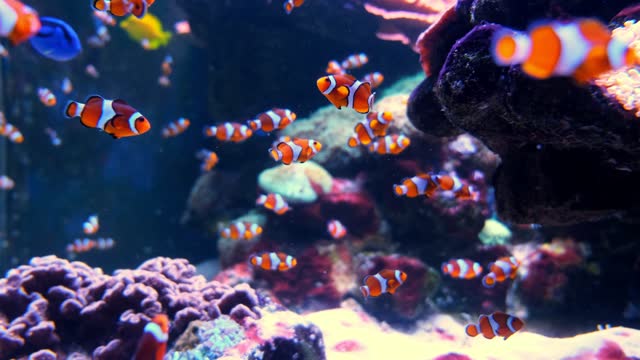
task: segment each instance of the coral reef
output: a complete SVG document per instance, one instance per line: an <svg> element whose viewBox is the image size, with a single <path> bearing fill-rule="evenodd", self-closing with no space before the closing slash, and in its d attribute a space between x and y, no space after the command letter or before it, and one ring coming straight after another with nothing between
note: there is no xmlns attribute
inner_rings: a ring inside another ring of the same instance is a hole
<svg viewBox="0 0 640 360"><path fill-rule="evenodd" d="M633 114L603 93L602 88L594 85L581 86L566 78L554 78L542 81L529 78L517 67L500 67L495 64L489 51L492 34L502 25L522 29L545 15L595 16L606 21L628 3L622 1L598 3L577 0L559 5L551 1L540 1L531 6L510 0L495 1L467 0L458 3L456 8L423 34L418 44L424 69L433 75L416 88L411 96L408 113L415 127L436 136L452 136L467 131L498 153L503 161L494 179L498 212L505 220L522 223L564 224L603 218L618 213L634 218L638 198L617 189L627 188L637 181L640 168L638 135L640 131Z"/></svg>
<svg viewBox="0 0 640 360"><path fill-rule="evenodd" d="M216 282L207 282L202 276L196 275L195 268L183 259L156 258L147 261L135 270L120 270L111 275L106 275L98 268L91 268L84 263L67 261L53 256L32 259L30 264L10 270L5 278L0 279L0 358L18 357L48 349L61 354L80 347L95 359L126 359L132 354L144 326L157 313L166 313L172 321L170 334L172 338L183 331L191 320L212 320L225 313L237 320L247 317L258 318L260 301L254 290L245 285L239 285L233 288Z"/></svg>
<svg viewBox="0 0 640 360"><path fill-rule="evenodd" d="M308 161L302 164L284 165L279 165L275 167L267 169L261 172L258 177L258 183L261 189L267 193L274 193L282 195L289 204L311 203L317 200L318 196L327 193L331 190L333 179L331 175L324 168L313 161Z"/></svg>
<svg viewBox="0 0 640 360"><path fill-rule="evenodd" d="M478 233L478 237L484 245L504 245L508 242L512 235L511 230L505 225L496 219L486 219L482 230Z"/></svg>

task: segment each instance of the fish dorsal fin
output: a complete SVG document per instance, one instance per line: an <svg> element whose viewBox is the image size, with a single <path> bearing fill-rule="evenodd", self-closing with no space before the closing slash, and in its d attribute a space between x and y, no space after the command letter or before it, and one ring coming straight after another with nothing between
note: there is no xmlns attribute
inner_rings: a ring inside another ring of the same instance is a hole
<svg viewBox="0 0 640 360"><path fill-rule="evenodd" d="M86 102L86 105L95 104L95 103L105 101L103 100L105 99L98 95L93 95L89 97Z"/></svg>
<svg viewBox="0 0 640 360"><path fill-rule="evenodd" d="M114 100L113 101L114 104L128 105L128 103L121 99L116 99Z"/></svg>

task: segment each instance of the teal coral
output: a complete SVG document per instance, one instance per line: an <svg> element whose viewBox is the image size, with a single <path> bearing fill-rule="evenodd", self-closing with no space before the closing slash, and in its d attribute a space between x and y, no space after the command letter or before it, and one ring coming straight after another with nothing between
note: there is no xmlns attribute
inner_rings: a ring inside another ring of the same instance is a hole
<svg viewBox="0 0 640 360"><path fill-rule="evenodd" d="M199 344L193 348L186 350L173 352L170 359L175 360L214 360L223 356L227 350L236 346L245 339L245 334L243 328L228 316L223 316L213 321L200 323L199 326L190 328L199 341Z"/></svg>
<svg viewBox="0 0 640 360"><path fill-rule="evenodd" d="M505 225L499 221L495 219L486 219L484 225L484 226L478 235L478 237L484 245L503 245L507 244L512 235L511 230Z"/></svg>

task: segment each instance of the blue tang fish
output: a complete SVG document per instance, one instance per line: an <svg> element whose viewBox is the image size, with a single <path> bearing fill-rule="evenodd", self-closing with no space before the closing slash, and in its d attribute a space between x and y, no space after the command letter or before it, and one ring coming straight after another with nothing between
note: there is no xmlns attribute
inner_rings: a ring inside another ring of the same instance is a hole
<svg viewBox="0 0 640 360"><path fill-rule="evenodd" d="M40 19L42 26L39 32L30 39L32 47L41 55L50 59L62 62L70 60L77 56L82 50L82 46L79 38L74 29L65 22L59 19L50 17L41 17Z"/></svg>

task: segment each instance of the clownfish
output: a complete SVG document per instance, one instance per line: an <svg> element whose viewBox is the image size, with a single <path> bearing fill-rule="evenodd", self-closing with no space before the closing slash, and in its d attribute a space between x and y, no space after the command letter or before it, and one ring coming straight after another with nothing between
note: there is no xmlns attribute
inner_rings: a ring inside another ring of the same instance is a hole
<svg viewBox="0 0 640 360"><path fill-rule="evenodd" d="M115 139L126 137L141 135L149 131L151 127L150 122L142 115L124 101L120 99L112 100L107 100L99 96L95 95L89 97L85 104L73 101L69 102L65 110L65 115L69 118L80 117L80 121L84 126L101 130L110 135Z"/></svg>
<svg viewBox="0 0 640 360"><path fill-rule="evenodd" d="M94 0L92 4L93 8L98 11L107 12L115 16L122 17L131 14L139 18L145 17L148 7L152 5L156 0Z"/></svg>
<svg viewBox="0 0 640 360"><path fill-rule="evenodd" d="M347 143L349 147L355 147L359 145L369 145L372 141L378 137L386 135L386 132L393 118L392 114L389 112L372 112L367 114L366 118L357 123L354 128L354 134L349 138Z"/></svg>
<svg viewBox="0 0 640 360"><path fill-rule="evenodd" d="M362 53L358 54L354 54L349 56L344 60L343 60L341 64L341 68L346 70L351 69L359 68L363 66L368 63L369 60L366 54Z"/></svg>
<svg viewBox="0 0 640 360"><path fill-rule="evenodd" d="M536 23L526 33L507 29L500 30L494 34L491 49L494 60L499 65L510 65L521 64L522 71L536 79L544 79L554 76L570 76L580 83L587 82L610 70L638 64L638 56L627 41L612 36L607 26L598 19L576 19L568 22L554 21Z"/></svg>
<svg viewBox="0 0 640 360"><path fill-rule="evenodd" d="M5 175L1 175L0 178L0 190L11 190L14 188L15 184L15 182L9 177Z"/></svg>
<svg viewBox="0 0 640 360"><path fill-rule="evenodd" d="M249 258L249 261L252 266L260 268L264 270L276 271L287 271L293 268L297 265L297 259L294 257L281 252L266 252L264 253L251 255Z"/></svg>
<svg viewBox="0 0 640 360"><path fill-rule="evenodd" d="M96 241L96 248L100 250L105 250L113 248L115 245L115 241L111 238L98 238Z"/></svg>
<svg viewBox="0 0 640 360"><path fill-rule="evenodd" d="M29 39L38 33L42 26L40 19L36 11L32 8L16 0L0 0L0 36L6 37L10 40L11 44L15 46Z"/></svg>
<svg viewBox="0 0 640 360"><path fill-rule="evenodd" d="M512 279L512 280L516 278L518 269L520 265L519 261L515 257L511 256L512 257L502 257L494 262L490 263L488 267L490 271L488 274L483 277L482 282L483 286L487 288L491 288L495 286L496 282L503 282L508 279Z"/></svg>
<svg viewBox="0 0 640 360"><path fill-rule="evenodd" d="M40 102L44 105L48 107L52 107L56 105L57 104L57 100L56 96L52 93L50 89L46 88L40 88L36 91L38 91L38 95Z"/></svg>
<svg viewBox="0 0 640 360"><path fill-rule="evenodd" d="M292 9L299 7L303 5L304 1L305 0L286 0L283 5L284 8L286 13L289 14L294 10Z"/></svg>
<svg viewBox="0 0 640 360"><path fill-rule="evenodd" d="M204 149L202 149L196 153L196 157L201 160L202 160L201 169L202 172L207 172L212 170L216 166L219 161L219 157L215 152Z"/></svg>
<svg viewBox="0 0 640 360"><path fill-rule="evenodd" d="M351 108L360 113L369 113L375 98L375 93L371 93L371 85L366 82L361 82L352 76L347 74L337 74L322 77L317 80L317 86L319 90L336 108L340 109L344 106L345 107Z"/></svg>
<svg viewBox="0 0 640 360"><path fill-rule="evenodd" d="M381 155L388 154L397 155L404 151L410 144L410 139L404 135L388 135L378 139L373 142L369 145L369 151L372 153L376 153Z"/></svg>
<svg viewBox="0 0 640 360"><path fill-rule="evenodd" d="M383 82L384 80L384 76L379 72L372 72L374 73L369 73L364 76L363 75L362 81L364 82L368 82L370 83L372 88L376 88L380 86Z"/></svg>
<svg viewBox="0 0 640 360"><path fill-rule="evenodd" d="M73 85L71 81L68 77L66 77L62 80L61 89L64 94L70 94L73 90Z"/></svg>
<svg viewBox="0 0 640 360"><path fill-rule="evenodd" d="M99 229L99 220L98 215L92 215L88 217L88 218L83 224L83 230L86 235L95 234Z"/></svg>
<svg viewBox="0 0 640 360"><path fill-rule="evenodd" d="M443 274L451 276L452 278L467 279L472 279L477 277L481 275L483 270L482 266L480 264L469 259L453 259L446 262L441 265L441 270Z"/></svg>
<svg viewBox="0 0 640 360"><path fill-rule="evenodd" d="M322 148L322 144L316 140L310 139L293 138L292 140L279 143L269 149L269 152L274 161L282 161L283 164L288 165L294 162L303 163L315 156Z"/></svg>
<svg viewBox="0 0 640 360"><path fill-rule="evenodd" d="M168 76L173 72L173 59L171 55L167 55L164 59L162 65L161 63L161 67L163 75Z"/></svg>
<svg viewBox="0 0 640 360"><path fill-rule="evenodd" d="M281 194L270 193L266 195L262 194L257 197L256 201L256 205L261 205L265 208L272 211L278 215L282 215L291 209L288 204L282 196Z"/></svg>
<svg viewBox="0 0 640 360"><path fill-rule="evenodd" d="M179 21L174 24L174 30L176 34L181 35L186 35L191 33L191 29L190 24L187 20L181 20L183 21Z"/></svg>
<svg viewBox="0 0 640 360"><path fill-rule="evenodd" d="M241 221L237 221L228 225L227 227L220 231L220 237L227 238L235 240L250 240L262 234L263 230L261 226L257 224L248 222Z"/></svg>
<svg viewBox="0 0 640 360"><path fill-rule="evenodd" d="M113 248L115 245L115 241L111 238L100 238L96 239L82 238L78 238L71 243L67 245L66 250L69 254L73 253L76 254L90 251L94 249L103 250L107 250Z"/></svg>
<svg viewBox="0 0 640 360"><path fill-rule="evenodd" d="M366 276L363 281L365 285L360 287L361 292L365 298L370 297L377 297L384 293L394 294L398 287L402 285L407 280L407 275L405 272L398 270L385 269L372 276L370 275Z"/></svg>
<svg viewBox="0 0 640 360"><path fill-rule="evenodd" d="M512 335L524 327L524 322L520 319L514 316L498 311L488 315L481 315L478 320L478 324L468 324L465 328L465 332L468 336L473 337L482 334L486 339L491 339L497 336L502 337L506 340Z"/></svg>
<svg viewBox="0 0 640 360"><path fill-rule="evenodd" d="M166 127L162 129L162 136L165 138L174 137L184 132L190 125L190 120L186 118L180 118L173 122L169 123Z"/></svg>
<svg viewBox="0 0 640 360"><path fill-rule="evenodd" d="M106 25L110 26L114 26L116 25L116 21L113 16L106 12L100 11L94 9L93 14L93 16L103 24Z"/></svg>
<svg viewBox="0 0 640 360"><path fill-rule="evenodd" d="M461 182L457 177L446 175L419 174L411 178L406 178L402 180L401 184L394 184L393 189L396 196L405 196L412 198L422 195L432 198L438 190L447 191L452 191L457 199L462 200L473 200L477 195L470 186Z"/></svg>
<svg viewBox="0 0 640 360"><path fill-rule="evenodd" d="M247 126L243 124L230 122L228 122L215 126L208 126L204 128L204 135L208 137L215 137L221 141L229 141L238 143L244 141L253 135L253 131Z"/></svg>
<svg viewBox="0 0 640 360"><path fill-rule="evenodd" d="M288 109L273 108L256 116L256 118L248 121L249 127L254 131L261 130L265 132L271 132L275 130L282 130L296 120L297 116L295 113Z"/></svg>
<svg viewBox="0 0 640 360"><path fill-rule="evenodd" d="M169 318L164 314L157 314L150 322L145 325L142 337L139 342L134 358L134 360L162 360L165 356L167 345L169 329Z"/></svg>
<svg viewBox="0 0 640 360"><path fill-rule="evenodd" d="M341 66L339 62L335 60L331 60L330 62L329 60L327 67L325 71L327 74L334 75L339 74L343 74L346 72L345 71Z"/></svg>
<svg viewBox="0 0 640 360"><path fill-rule="evenodd" d="M334 219L327 222L327 229L328 233L332 236L333 239L340 239L347 235L347 230L345 226L339 221Z"/></svg>
<svg viewBox="0 0 640 360"><path fill-rule="evenodd" d="M168 76L162 75L158 77L158 84L163 87L168 87L171 85L171 81Z"/></svg>
<svg viewBox="0 0 640 360"><path fill-rule="evenodd" d="M60 146L62 145L62 141L59 137L56 131L48 127L46 129L45 127L45 132L50 138L51 144L56 147Z"/></svg>
<svg viewBox="0 0 640 360"><path fill-rule="evenodd" d="M97 69L93 64L88 64L85 69L85 73L91 77L95 79L99 78L100 76L100 74Z"/></svg>
<svg viewBox="0 0 640 360"><path fill-rule="evenodd" d="M22 143L24 141L24 137L22 133L20 132L18 128L11 124L6 122L2 122L4 123L0 123L0 135L7 137L11 142L16 143Z"/></svg>

